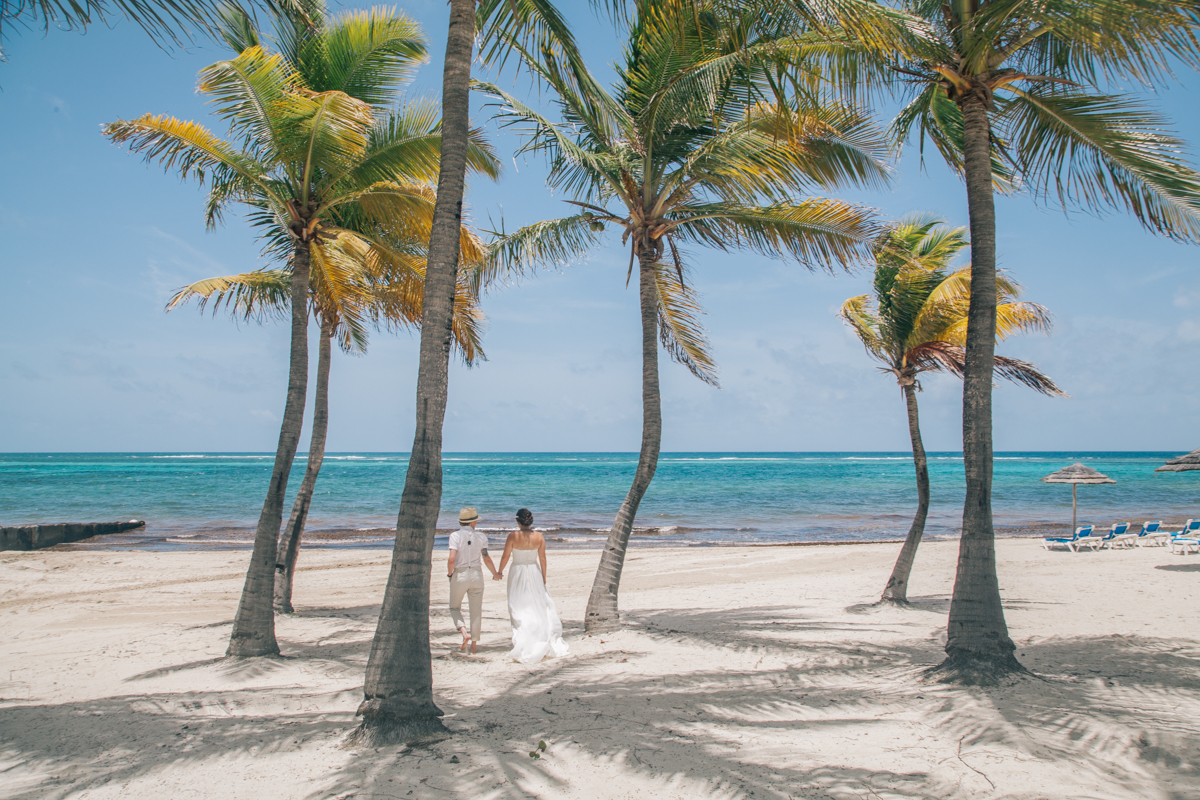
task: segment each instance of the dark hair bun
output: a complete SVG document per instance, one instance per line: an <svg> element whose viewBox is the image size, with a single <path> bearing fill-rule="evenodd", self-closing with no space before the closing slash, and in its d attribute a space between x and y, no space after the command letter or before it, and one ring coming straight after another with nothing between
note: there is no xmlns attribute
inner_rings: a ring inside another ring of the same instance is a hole
<svg viewBox="0 0 1200 800"><path fill-rule="evenodd" d="M520 524L526 526L532 525L534 518L532 512L526 508L520 508L516 514L516 521Z"/></svg>

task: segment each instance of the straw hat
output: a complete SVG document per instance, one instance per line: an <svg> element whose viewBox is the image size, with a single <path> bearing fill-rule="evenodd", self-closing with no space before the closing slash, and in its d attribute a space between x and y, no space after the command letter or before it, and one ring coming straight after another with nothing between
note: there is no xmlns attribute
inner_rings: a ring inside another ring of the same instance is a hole
<svg viewBox="0 0 1200 800"><path fill-rule="evenodd" d="M479 515L475 507L465 507L460 511L459 520L460 523L469 523L479 519Z"/></svg>

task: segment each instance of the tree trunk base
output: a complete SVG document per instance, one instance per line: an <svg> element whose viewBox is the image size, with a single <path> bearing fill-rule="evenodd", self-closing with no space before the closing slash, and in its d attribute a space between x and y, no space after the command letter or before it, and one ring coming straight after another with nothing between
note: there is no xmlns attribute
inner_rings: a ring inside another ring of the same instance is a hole
<svg viewBox="0 0 1200 800"><path fill-rule="evenodd" d="M949 655L942 663L925 671L924 676L932 682L965 686L996 686L1001 684L1005 679L1033 675L1010 653L986 655L975 653L955 653Z"/></svg>
<svg viewBox="0 0 1200 800"><path fill-rule="evenodd" d="M346 746L379 747L401 745L416 746L429 745L450 738L451 734L441 721L442 711L431 703L420 709L403 715L384 708L381 700L365 700L359 707L357 714L363 717L363 722L348 736Z"/></svg>
<svg viewBox="0 0 1200 800"><path fill-rule="evenodd" d="M232 637L225 655L228 658L251 658L280 656L280 651L274 637L256 636L245 636L243 637Z"/></svg>
<svg viewBox="0 0 1200 800"><path fill-rule="evenodd" d="M873 605L878 606L890 606L908 609L912 608L912 604L905 598L897 597L883 596Z"/></svg>
<svg viewBox="0 0 1200 800"><path fill-rule="evenodd" d="M604 617L590 618L585 620L585 633L590 634L588 635L612 632L621 629L621 625L619 616L615 617Z"/></svg>
<svg viewBox="0 0 1200 800"><path fill-rule="evenodd" d="M290 614L294 613L294 608L290 599L290 593L286 584L288 580L284 565L277 565L275 576L273 604L274 609L277 613Z"/></svg>

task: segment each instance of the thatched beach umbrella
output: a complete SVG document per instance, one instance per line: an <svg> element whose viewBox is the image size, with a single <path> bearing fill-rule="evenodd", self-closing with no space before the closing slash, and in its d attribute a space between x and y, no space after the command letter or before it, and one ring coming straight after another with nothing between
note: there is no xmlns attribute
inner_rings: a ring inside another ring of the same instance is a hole
<svg viewBox="0 0 1200 800"><path fill-rule="evenodd" d="M1168 460L1165 464L1154 471L1158 472L1178 472L1200 470L1200 449L1196 449L1189 454Z"/></svg>
<svg viewBox="0 0 1200 800"><path fill-rule="evenodd" d="M1093 484L1116 483L1116 481L1081 463L1076 463L1051 474L1039 480L1049 483L1072 483L1072 499L1073 503L1072 532L1076 529L1077 512L1077 485L1081 483L1086 484Z"/></svg>

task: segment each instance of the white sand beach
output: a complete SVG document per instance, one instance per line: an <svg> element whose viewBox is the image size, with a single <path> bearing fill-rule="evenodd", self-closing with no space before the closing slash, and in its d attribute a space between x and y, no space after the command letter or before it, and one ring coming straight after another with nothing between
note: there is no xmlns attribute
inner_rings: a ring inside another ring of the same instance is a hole
<svg viewBox="0 0 1200 800"><path fill-rule="evenodd" d="M912 610L873 607L899 545L631 550L621 594L626 630L602 638L583 635L581 621L597 551L550 552L550 587L564 619L571 657L530 667L505 662L507 625L503 584L488 584L483 651L476 657L458 656L440 581L433 580L435 693L453 737L424 747L353 750L342 745L352 726L390 554L382 551L305 551L296 580L296 615L278 619L281 658L227 663L223 654L249 553L54 552L6 553L0 559L0 797L29 799L346 798L1126 798L1173 800L1200 797L1200 642L1196 620L1200 558L1173 556L1164 548L1077 554L1044 552L1033 539L997 541L1001 585L1019 658L1039 676L991 689L953 688L921 681L921 669L939 661L957 546L947 541L923 544L911 583ZM541 739L548 744L543 758L528 755Z"/></svg>

